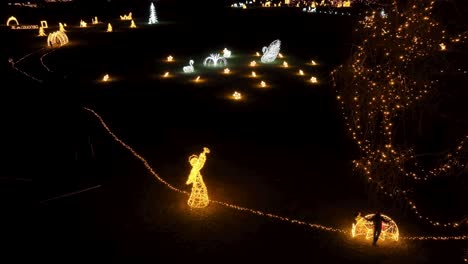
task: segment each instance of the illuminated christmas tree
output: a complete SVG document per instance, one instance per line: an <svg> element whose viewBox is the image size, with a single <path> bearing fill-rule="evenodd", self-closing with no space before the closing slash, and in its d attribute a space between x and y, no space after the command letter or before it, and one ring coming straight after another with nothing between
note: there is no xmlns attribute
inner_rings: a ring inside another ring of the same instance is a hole
<svg viewBox="0 0 468 264"><path fill-rule="evenodd" d="M151 3L150 10L150 15L148 24L154 24L158 23L157 16L156 17L156 12L155 8L154 3Z"/></svg>
<svg viewBox="0 0 468 264"><path fill-rule="evenodd" d="M209 205L209 199L207 189L205 185L200 171L203 167L206 161L206 154L211 152L206 146L203 150L203 152L198 155L191 155L189 158L189 162L192 168L187 181L186 184L192 184L192 190L188 201L188 205L193 208L203 208Z"/></svg>

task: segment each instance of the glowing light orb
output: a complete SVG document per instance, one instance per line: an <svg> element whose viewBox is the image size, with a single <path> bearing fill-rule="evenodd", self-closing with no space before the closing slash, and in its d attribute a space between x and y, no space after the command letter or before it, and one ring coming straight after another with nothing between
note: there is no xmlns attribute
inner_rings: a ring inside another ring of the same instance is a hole
<svg viewBox="0 0 468 264"><path fill-rule="evenodd" d="M313 84L318 83L318 81L316 77L311 77L310 81L312 82L310 83L315 83Z"/></svg>
<svg viewBox="0 0 468 264"><path fill-rule="evenodd" d="M135 24L134 20L131 20L130 28L136 28L136 24Z"/></svg>
<svg viewBox="0 0 468 264"><path fill-rule="evenodd" d="M312 59L311 63L314 67L315 66L318 64L313 60Z"/></svg>
<svg viewBox="0 0 468 264"><path fill-rule="evenodd" d="M111 23L108 23L107 32L113 32L113 29Z"/></svg>
<svg viewBox="0 0 468 264"><path fill-rule="evenodd" d="M107 74L105 74L102 79L103 82L105 82L109 81L109 75Z"/></svg>
<svg viewBox="0 0 468 264"><path fill-rule="evenodd" d="M255 67L256 65L256 61L251 61L250 64L251 67Z"/></svg>
<svg viewBox="0 0 468 264"><path fill-rule="evenodd" d="M283 63L283 67L287 68L288 67L290 66L288 64L285 60Z"/></svg>
<svg viewBox="0 0 468 264"><path fill-rule="evenodd" d="M375 214L369 214L364 217L360 217L355 224L352 225L351 234L353 238L359 236L364 237L368 240L373 238L373 233L374 229L373 222L366 219L370 219ZM382 230L379 239L383 241L387 239L398 241L399 237L399 231L397 226L395 222L391 218L387 216L382 214L383 219L388 221L388 223L382 222Z"/></svg>
<svg viewBox="0 0 468 264"><path fill-rule="evenodd" d="M228 58L230 58L232 54L232 52L226 48L224 48L223 53L223 57Z"/></svg>
<svg viewBox="0 0 468 264"><path fill-rule="evenodd" d="M446 50L446 45L444 43L440 43L442 44L439 44L441 50L444 51Z"/></svg>
<svg viewBox="0 0 468 264"><path fill-rule="evenodd" d="M253 77L257 77L256 73L253 71L252 70L251 76Z"/></svg>
<svg viewBox="0 0 468 264"><path fill-rule="evenodd" d="M167 77L169 77L169 72L167 72L162 76L166 78Z"/></svg>
<svg viewBox="0 0 468 264"><path fill-rule="evenodd" d="M230 72L229 68L225 68L223 72L225 73L223 74L229 74Z"/></svg>
<svg viewBox="0 0 468 264"><path fill-rule="evenodd" d="M44 28L42 26L39 28L39 32L38 36L44 37L42 36L47 36L45 33Z"/></svg>
<svg viewBox="0 0 468 264"><path fill-rule="evenodd" d="M204 146L203 152L198 155L191 155L188 160L192 168L186 183L187 185L192 184L192 188L190 196L188 201L188 205L192 208L203 208L209 205L209 200L207 188L204 182L200 171L203 167L206 161L206 154L210 153L210 150Z"/></svg>
<svg viewBox="0 0 468 264"><path fill-rule="evenodd" d="M299 70L298 74L300 75L304 75L304 72L301 70Z"/></svg>
<svg viewBox="0 0 468 264"><path fill-rule="evenodd" d="M211 55L206 58L205 57L204 63L203 61L204 66L211 67L226 66L227 64L227 62L225 58L221 56L217 53L213 54L209 54Z"/></svg>
<svg viewBox="0 0 468 264"><path fill-rule="evenodd" d="M265 87L267 86L265 81L261 81L260 86L264 88Z"/></svg>
<svg viewBox="0 0 468 264"><path fill-rule="evenodd" d="M262 51L263 53L261 60L262 63L271 63L275 60L278 55L280 50L281 42L280 40L275 40L268 46L270 47L263 47Z"/></svg>
<svg viewBox="0 0 468 264"><path fill-rule="evenodd" d="M68 43L69 41L67 35L63 32L59 31L55 31L57 32L50 33L47 40L47 45L50 47L62 46Z"/></svg>
<svg viewBox="0 0 468 264"><path fill-rule="evenodd" d="M242 97L241 93L240 93L236 91L232 94L232 99L237 100L241 100L242 98Z"/></svg>
<svg viewBox="0 0 468 264"><path fill-rule="evenodd" d="M191 60L190 59L189 64L188 66L184 66L183 68L183 72L188 73L192 73L194 72L194 68L193 66L194 62L195 61Z"/></svg>
<svg viewBox="0 0 468 264"><path fill-rule="evenodd" d="M173 56L169 55L167 58L167 62L172 62L173 60Z"/></svg>
<svg viewBox="0 0 468 264"><path fill-rule="evenodd" d="M17 19L15 18L17 17L12 16L10 17L9 17L6 23L7 27L8 25L9 27L11 22L15 22L18 27L19 23Z"/></svg>
<svg viewBox="0 0 468 264"><path fill-rule="evenodd" d="M87 23L85 21L81 20L80 21L80 27L87 27Z"/></svg>
<svg viewBox="0 0 468 264"><path fill-rule="evenodd" d="M65 32L66 31L64 25L65 24L59 23L59 31L61 32Z"/></svg>

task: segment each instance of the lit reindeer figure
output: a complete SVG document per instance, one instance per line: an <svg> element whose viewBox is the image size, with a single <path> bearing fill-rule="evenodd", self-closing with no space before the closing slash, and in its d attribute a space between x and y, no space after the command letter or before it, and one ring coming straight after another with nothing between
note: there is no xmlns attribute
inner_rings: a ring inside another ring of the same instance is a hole
<svg viewBox="0 0 468 264"><path fill-rule="evenodd" d="M223 66L223 67L227 65L227 62L225 58L219 55L221 54L218 53L214 53L216 54L210 54L210 56L205 59L203 63L205 65L203 66L214 67Z"/></svg>
<svg viewBox="0 0 468 264"><path fill-rule="evenodd" d="M189 162L192 168L187 181L186 184L192 184L192 188L190 196L188 201L188 205L193 208L203 208L209 205L209 199L207 189L202 177L200 171L203 167L206 161L206 154L211 152L208 148L204 147L203 152L198 155L191 155L189 158Z"/></svg>
<svg viewBox="0 0 468 264"><path fill-rule="evenodd" d="M183 69L184 73L193 73L194 71L194 66L193 68L194 61L192 60L189 61L189 66L184 66Z"/></svg>

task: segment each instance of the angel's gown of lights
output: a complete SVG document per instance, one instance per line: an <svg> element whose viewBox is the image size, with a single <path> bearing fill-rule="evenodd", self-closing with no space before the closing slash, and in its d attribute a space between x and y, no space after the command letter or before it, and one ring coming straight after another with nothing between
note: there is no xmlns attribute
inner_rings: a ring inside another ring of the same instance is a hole
<svg viewBox="0 0 468 264"><path fill-rule="evenodd" d="M192 167L189 177L186 184L192 184L192 188L190 196L188 201L188 205L193 208L203 208L209 205L209 201L207 188L204 182L200 171L203 167L206 161L206 153L209 153L209 149L205 148L203 152L198 155L193 155L189 157L189 162Z"/></svg>

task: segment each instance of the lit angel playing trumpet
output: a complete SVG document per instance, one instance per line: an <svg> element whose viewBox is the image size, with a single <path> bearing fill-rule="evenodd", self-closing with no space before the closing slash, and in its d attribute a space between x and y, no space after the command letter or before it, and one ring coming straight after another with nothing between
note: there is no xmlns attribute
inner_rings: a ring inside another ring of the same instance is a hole
<svg viewBox="0 0 468 264"><path fill-rule="evenodd" d="M192 188L190 196L188 201L188 205L193 208L203 208L209 205L209 199L208 195L207 188L204 182L200 171L203 167L206 161L206 154L210 153L210 150L204 146L203 152L198 155L191 155L188 160L192 168L186 183L187 185L192 184Z"/></svg>

